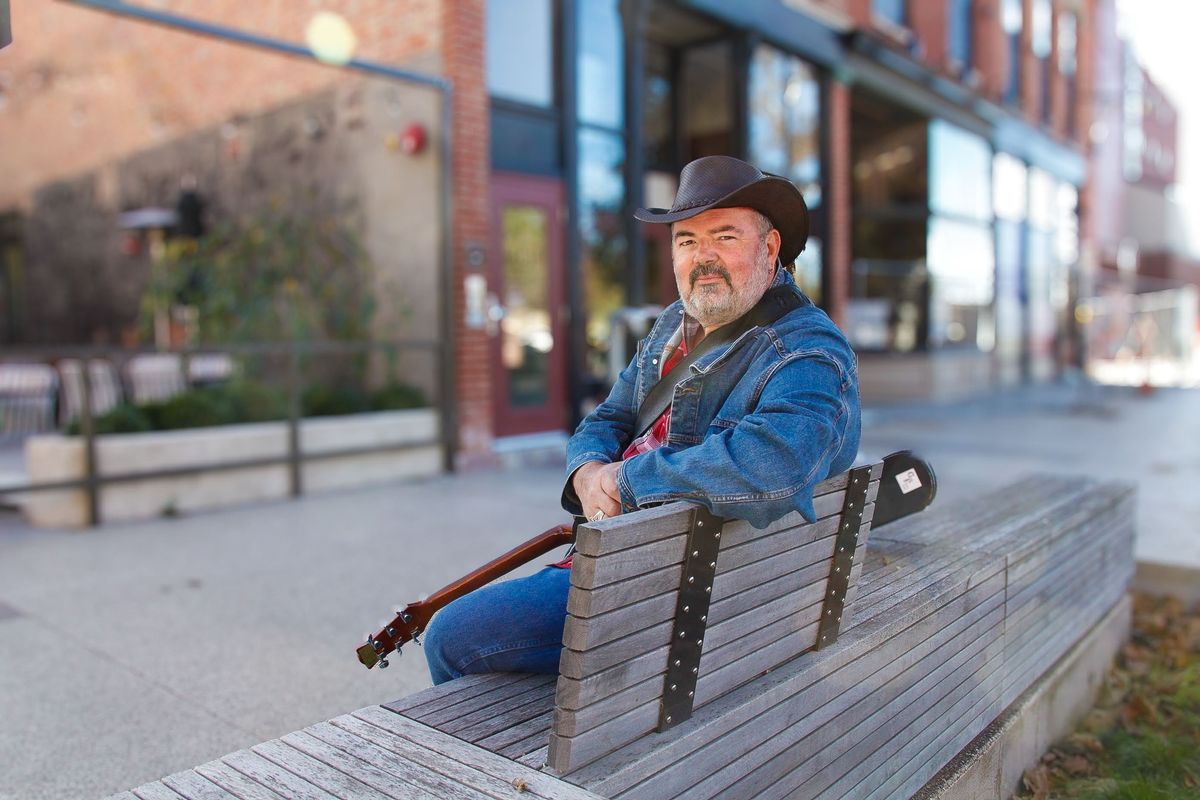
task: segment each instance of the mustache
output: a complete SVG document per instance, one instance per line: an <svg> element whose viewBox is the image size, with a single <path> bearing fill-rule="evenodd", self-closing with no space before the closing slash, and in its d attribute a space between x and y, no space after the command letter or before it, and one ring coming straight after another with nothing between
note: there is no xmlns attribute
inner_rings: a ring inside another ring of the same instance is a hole
<svg viewBox="0 0 1200 800"><path fill-rule="evenodd" d="M732 287L731 275L728 270L716 263L710 262L711 263L701 264L696 266L689 275L689 287L694 288L696 281L703 277L716 275L722 278L731 289Z"/></svg>

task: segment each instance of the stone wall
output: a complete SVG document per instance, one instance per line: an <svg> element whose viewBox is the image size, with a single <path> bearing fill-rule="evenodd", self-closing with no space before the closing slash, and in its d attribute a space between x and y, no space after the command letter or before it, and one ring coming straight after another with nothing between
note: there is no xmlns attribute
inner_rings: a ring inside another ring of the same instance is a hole
<svg viewBox="0 0 1200 800"><path fill-rule="evenodd" d="M147 207L175 208L183 181L193 182L204 203L208 227L271 207L316 220L337 213L359 235L375 266L376 337L437 339L440 314L441 168L439 163L440 97L435 90L379 79L352 79L253 117L241 117L137 154L74 179L51 184L36 193L25 218L26 341L38 343L95 342L116 343L130 338L151 269L146 251L131 256L124 251L119 211ZM400 133L411 124L421 125L428 133L425 149L410 156L399 147Z"/></svg>

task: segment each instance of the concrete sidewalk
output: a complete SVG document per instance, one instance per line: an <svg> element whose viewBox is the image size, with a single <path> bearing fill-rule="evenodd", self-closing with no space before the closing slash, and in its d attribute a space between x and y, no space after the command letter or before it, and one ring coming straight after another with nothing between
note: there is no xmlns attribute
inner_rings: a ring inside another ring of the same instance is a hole
<svg viewBox="0 0 1200 800"><path fill-rule="evenodd" d="M359 707L394 699L428 685L422 654L408 651L385 672L363 670L352 653L366 629L378 627L395 607L441 586L483 561L565 518L557 505L562 468L553 466L472 473L181 518L73 533L31 530L13 513L0 515L0 800L101 797ZM1030 471L1070 472L1138 481L1140 490L1138 555L1145 568L1200 568L1200 492L1200 391L1161 391L1147 398L1131 392L1055 386L942 405L910 404L868 409L863 448L877 454L908 448L926 455L938 470L940 502L952 502Z"/></svg>

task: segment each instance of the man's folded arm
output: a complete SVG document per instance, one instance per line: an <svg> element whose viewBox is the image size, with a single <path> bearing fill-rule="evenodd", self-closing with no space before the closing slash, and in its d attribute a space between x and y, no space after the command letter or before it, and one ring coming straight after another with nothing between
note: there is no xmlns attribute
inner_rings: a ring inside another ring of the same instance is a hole
<svg viewBox="0 0 1200 800"><path fill-rule="evenodd" d="M633 428L636 422L635 389L638 370L635 358L621 373L607 399L593 410L579 425L567 445L566 479L562 495L562 507L569 512L578 515L583 513L573 485L574 474L587 462L610 463L617 460L633 437Z"/></svg>
<svg viewBox="0 0 1200 800"><path fill-rule="evenodd" d="M860 420L856 387L828 357L805 356L784 364L767 383L752 413L724 431L707 436L701 443L682 449L668 445L625 461L618 476L624 511L675 500L697 501L719 516L746 519L759 528L795 509L810 520L814 517L810 490L829 474L847 468L857 449Z"/></svg>

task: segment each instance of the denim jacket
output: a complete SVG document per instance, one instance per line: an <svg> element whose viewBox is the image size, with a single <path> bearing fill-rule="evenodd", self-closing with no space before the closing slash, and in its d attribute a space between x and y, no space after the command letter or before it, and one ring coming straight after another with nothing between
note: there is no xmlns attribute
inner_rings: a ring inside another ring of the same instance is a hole
<svg viewBox="0 0 1200 800"><path fill-rule="evenodd" d="M669 436L661 448L624 460L617 478L623 512L680 499L701 504L718 516L744 519L760 529L793 509L814 522L812 489L819 481L850 468L859 446L860 422L857 363L850 345L826 314L800 293L789 273L779 269L773 285L789 285L802 297L802 305L768 326L754 326L727 346L718 346L697 360L674 391ZM618 460L637 431L633 431L638 408L659 378L663 348L684 319L682 303L678 300L662 313L604 402L582 421L567 446L567 477L562 506L571 513L582 513L571 483L575 470L588 461L608 463Z"/></svg>

